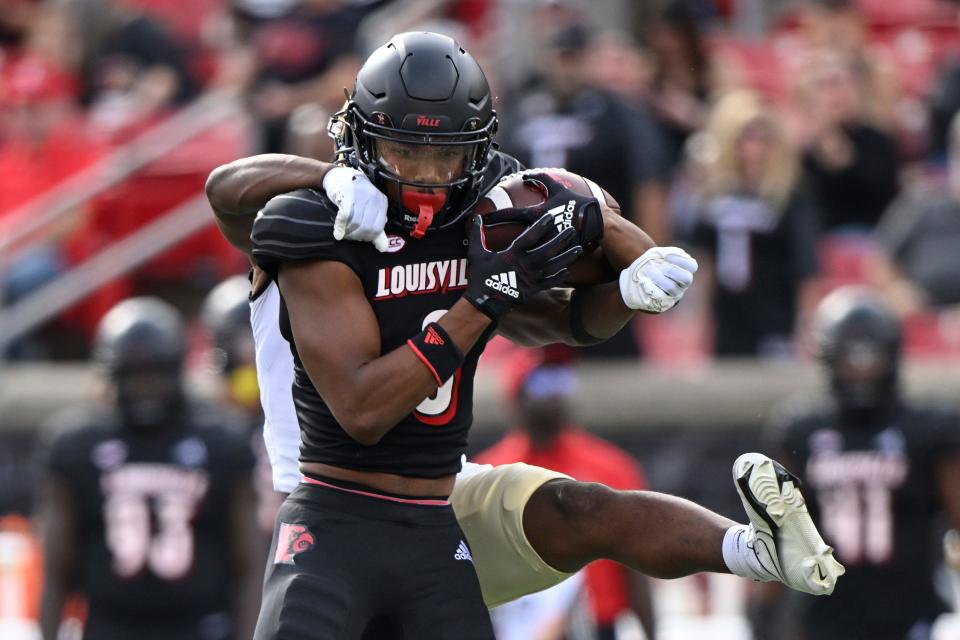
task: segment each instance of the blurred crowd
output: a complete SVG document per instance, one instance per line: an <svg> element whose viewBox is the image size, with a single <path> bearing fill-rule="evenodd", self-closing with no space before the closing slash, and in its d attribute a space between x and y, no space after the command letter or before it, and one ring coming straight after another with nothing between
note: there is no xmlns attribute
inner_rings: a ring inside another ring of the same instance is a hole
<svg viewBox="0 0 960 640"><path fill-rule="evenodd" d="M2 302L8 307L198 193L204 176L217 163L254 152L286 152L328 159L327 118L339 108L362 58L395 31L423 28L452 34L481 61L495 90L501 122L500 146L529 166L561 166L599 182L656 241L690 247L702 264L697 291L669 323L643 318L590 356L666 359L724 356L791 357L814 302L839 283L864 282L879 286L908 324L908 351L918 355L960 353L960 279L954 243L958 233L960 127L954 117L960 105L960 21L953 2L926 0L894 3L818 0L770 3L696 0L604 1L594 6L580 0L225 0L159 2L151 0L9 0L0 16L0 238L15 236L0 264ZM33 359L81 357L97 319L116 301L134 293L164 292L189 313L216 281L245 267L209 227L117 274L61 313L55 322L6 344L6 358ZM152 130L182 132L179 120L201 96L236 100L243 113L207 126L168 150L124 171L125 154ZM65 180L89 177L90 192L59 207ZM59 215L32 234L18 232L55 204ZM120 179L98 170L121 164Z"/></svg>

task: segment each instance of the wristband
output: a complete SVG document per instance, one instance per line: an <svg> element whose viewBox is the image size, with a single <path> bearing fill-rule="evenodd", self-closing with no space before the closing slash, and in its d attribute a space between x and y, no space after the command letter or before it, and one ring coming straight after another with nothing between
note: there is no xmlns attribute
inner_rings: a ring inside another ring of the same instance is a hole
<svg viewBox="0 0 960 640"><path fill-rule="evenodd" d="M442 386L456 371L462 363L464 355L442 327L436 323L429 323L423 331L407 341L416 356L428 367L435 379L438 386Z"/></svg>
<svg viewBox="0 0 960 640"><path fill-rule="evenodd" d="M583 303L581 294L579 289L574 289L569 305L569 323L572 335L577 344L587 346L602 343L605 339L594 336L587 331L583 325L582 310Z"/></svg>

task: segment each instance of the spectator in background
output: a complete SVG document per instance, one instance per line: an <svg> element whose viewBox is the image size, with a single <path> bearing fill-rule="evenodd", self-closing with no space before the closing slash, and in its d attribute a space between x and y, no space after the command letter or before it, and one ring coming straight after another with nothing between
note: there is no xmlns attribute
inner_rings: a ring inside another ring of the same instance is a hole
<svg viewBox="0 0 960 640"><path fill-rule="evenodd" d="M338 110L344 100L344 87L351 86L360 65L357 31L362 20L378 3L350 3L343 0L301 0L294 3L286 3L280 12L263 13L270 3L234 2L234 11L238 26L239 44L250 47L254 66L253 76L248 91L251 111L260 128L260 151L279 152L290 149L290 119L298 107L315 104L319 109L312 112L307 107L307 117L325 124L329 115ZM303 128L325 138L325 127L312 127L302 124Z"/></svg>
<svg viewBox="0 0 960 640"><path fill-rule="evenodd" d="M611 93L590 85L591 70L589 52L591 34L580 24L569 24L550 36L549 47L543 50L542 77L538 85L523 94L515 104L508 104L501 122L509 123L500 136L503 149L529 167L560 167L589 178L601 185L620 203L624 214L644 229L660 244L668 243L662 193L665 176L660 154L660 138L651 118ZM640 352L630 324L607 342L584 350L587 355L605 357L634 357Z"/></svg>
<svg viewBox="0 0 960 640"><path fill-rule="evenodd" d="M75 77L38 56L23 56L4 66L0 74L0 143L0 218L96 159L99 151L88 135L82 112L76 106L77 82Z"/></svg>
<svg viewBox="0 0 960 640"><path fill-rule="evenodd" d="M948 160L948 176L946 189L941 192L920 191L904 195L893 204L883 217L877 229L876 237L882 251L873 267L874 282L884 293L898 314L907 315L929 309L960 308L960 222L960 117L955 117L951 127Z"/></svg>
<svg viewBox="0 0 960 640"><path fill-rule="evenodd" d="M929 150L930 159L935 162L944 162L952 144L951 130L954 117L960 110L960 59L955 56L942 68L930 92L929 105Z"/></svg>
<svg viewBox="0 0 960 640"><path fill-rule="evenodd" d="M804 150L804 167L807 181L817 199L821 214L821 225L824 232L843 230L866 231L873 229L887 207L897 195L899 162L897 146L892 136L873 125L864 113L863 95L859 89L852 60L828 49L812 53L801 70L796 105L800 137Z"/></svg>
<svg viewBox="0 0 960 640"><path fill-rule="evenodd" d="M258 608L264 546L256 532L251 471L253 460L247 439L226 426L222 415L204 412L187 401L183 385L186 334L178 311L156 298L132 298L118 304L103 319L97 333L95 360L112 383L112 403L101 412L73 411L64 419L74 426L60 431L50 446L41 510L44 577L40 627L44 640L57 640L66 597L77 592L86 599L88 610L83 637L110 640L237 640L250 638Z"/></svg>
<svg viewBox="0 0 960 640"><path fill-rule="evenodd" d="M646 483L643 472L629 454L610 443L590 434L573 422L571 401L576 393L576 375L569 363L569 353L564 347L551 347L541 356L530 357L527 352L521 352L507 390L516 412L517 424L504 438L475 458L477 463L497 465L521 462L557 471L584 482L598 482L620 490L645 489ZM655 638L655 628L647 578L609 560L593 562L584 569L587 592L589 596L598 640L615 639L614 625L621 615L632 611L640 620L649 639Z"/></svg>
<svg viewBox="0 0 960 640"><path fill-rule="evenodd" d="M644 107L649 108L654 74L654 63L649 51L644 49L628 34L616 31L608 31L598 35L591 43L588 53L589 57L588 66L591 70L589 80L594 86L619 96L622 100L636 107Z"/></svg>
<svg viewBox="0 0 960 640"><path fill-rule="evenodd" d="M788 142L777 114L757 95L748 91L735 91L723 96L710 114L706 129L694 147L694 202L697 209L692 239L706 259L700 260L703 283L709 283L715 332L715 353L720 356L759 356L782 357L792 354L792 339L797 313L806 307L817 266L815 254L816 234L816 211L800 189L798 157Z"/></svg>
<svg viewBox="0 0 960 640"><path fill-rule="evenodd" d="M23 224L26 218L37 213L18 209L66 178L90 165L102 155L103 149L89 134L85 123L75 103L77 84L75 78L38 56L23 56L4 66L0 78L0 214L0 237L4 231ZM45 239L37 243L26 253L14 251L0 257L0 300L10 305L62 273L69 262L65 245L68 236L83 224L86 210L82 205L50 230ZM16 341L4 356L14 359L33 359L49 357L45 341L37 334Z"/></svg>
<svg viewBox="0 0 960 640"><path fill-rule="evenodd" d="M70 31L67 43L73 47L72 58L81 80L80 101L89 109L91 121L106 134L120 134L128 127L134 127L171 108L185 104L198 94L198 86L189 69L184 48L177 42L153 19L117 4L114 0L65 0L61 4L53 6L69 24Z"/></svg>
<svg viewBox="0 0 960 640"><path fill-rule="evenodd" d="M708 47L703 37L695 8L685 0L671 0L653 22L646 36L655 66L651 103L665 137L664 157L669 168L675 168L682 159L687 138L693 133L701 129L706 120L711 96L714 92L716 82L715 73L710 63Z"/></svg>
<svg viewBox="0 0 960 640"><path fill-rule="evenodd" d="M508 104L504 109L509 115L502 118L509 126L501 135L503 148L529 167L560 167L589 178L601 185L620 203L624 212L659 242L664 242L663 211L644 211L639 209L638 190L647 187L662 187L664 176L661 152L661 140L649 115L629 104L605 87L598 87L593 83L592 34L581 24L573 23L564 26L549 36L539 67L542 73L530 90L524 92L514 104Z"/></svg>
<svg viewBox="0 0 960 640"><path fill-rule="evenodd" d="M883 131L892 132L897 128L895 120L899 85L895 65L878 53L868 40L869 33L866 18L856 0L805 0L800 16L806 43L812 51L829 50L846 59L860 100L860 107L864 121ZM801 56L801 65L805 64Z"/></svg>
<svg viewBox="0 0 960 640"><path fill-rule="evenodd" d="M775 449L782 452L784 464L803 479L809 513L822 526L825 539L846 567L846 575L829 598L813 599L796 594L801 620L788 622L784 630L767 630L759 637L784 638L787 630L800 632L801 640L896 640L929 638L931 623L945 608L934 587L933 570L940 553L938 517L945 511L952 527L960 526L960 417L953 410L906 402L900 382L901 330L895 317L872 291L851 287L836 290L822 301L814 320L816 348L831 395L824 405L783 410L775 419Z"/></svg>

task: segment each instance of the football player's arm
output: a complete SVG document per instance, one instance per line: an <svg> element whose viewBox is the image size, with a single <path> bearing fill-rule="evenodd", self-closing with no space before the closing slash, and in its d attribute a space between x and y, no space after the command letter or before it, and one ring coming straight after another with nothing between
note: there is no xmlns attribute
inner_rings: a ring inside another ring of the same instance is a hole
<svg viewBox="0 0 960 640"><path fill-rule="evenodd" d="M261 154L237 160L217 168L210 174L206 183L206 195L215 214L217 224L226 239L234 246L248 254L251 248L250 233L255 215L270 199L278 195L303 188L320 188L324 177L333 164L309 158L285 154Z"/></svg>
<svg viewBox="0 0 960 640"><path fill-rule="evenodd" d="M282 262L279 274L280 288L285 300L298 354L313 384L345 431L361 444L372 445L424 400L436 392L438 383L434 375L407 344L388 353L380 354L381 339L378 322L356 274L344 264L334 261ZM492 321L467 301L461 299L437 321L463 354L468 353Z"/></svg>
<svg viewBox="0 0 960 640"><path fill-rule="evenodd" d="M234 575L235 594L234 613L234 637L239 640L253 637L260 605L262 574L266 552L257 524L256 511L257 500L253 486L252 471L247 471L233 483L230 499L231 549L232 560L231 565Z"/></svg>
<svg viewBox="0 0 960 640"><path fill-rule="evenodd" d="M624 305L617 281L598 285L569 288L556 288L538 293L522 306L502 318L498 325L497 332L516 344L529 347L536 347L554 343L562 343L574 346L582 346L604 341L619 332L636 312ZM581 332L574 328L575 316L579 318ZM579 300L573 301L575 295Z"/></svg>
<svg viewBox="0 0 960 640"><path fill-rule="evenodd" d="M600 203L603 220L603 236L599 242L598 248L582 257L571 267L567 282L572 285L587 284L596 284L616 280L621 270L626 268L645 252L656 245L649 235L638 226L604 203Z"/></svg>
<svg viewBox="0 0 960 640"><path fill-rule="evenodd" d="M572 345L587 345L601 342L617 334L638 311L626 305L616 274L629 267L649 249L656 246L648 235L638 227L605 205L601 205L604 221L604 235L600 245L601 252L581 258L570 269L568 281L599 282L599 284L584 284L571 289L555 289L540 293L520 308L502 318L498 326L498 333L523 346L539 346L559 342ZM606 266L616 269L613 276L600 277L605 268L592 262L598 255ZM588 260L592 266L583 267Z"/></svg>
<svg viewBox="0 0 960 640"><path fill-rule="evenodd" d="M43 640L57 640L66 599L73 592L78 541L76 503L71 497L66 481L52 475L46 482L43 491L40 520L43 567L43 585L40 610L40 627Z"/></svg>

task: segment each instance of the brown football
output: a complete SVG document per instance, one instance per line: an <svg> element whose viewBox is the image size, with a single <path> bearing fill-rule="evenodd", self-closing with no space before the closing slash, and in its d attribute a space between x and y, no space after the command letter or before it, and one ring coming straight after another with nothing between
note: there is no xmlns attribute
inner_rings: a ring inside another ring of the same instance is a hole
<svg viewBox="0 0 960 640"><path fill-rule="evenodd" d="M553 169L532 169L506 176L482 198L473 211L482 215L505 208L530 206L542 203L545 198L537 187L523 183L523 174L528 173L547 173L579 194L603 198L607 205L619 214L620 206L612 196L593 181L565 170ZM570 268L566 283L570 285L603 283L614 279L619 270L611 267L609 260L598 247L580 257ZM504 224L484 228L486 248L498 252L508 247L528 226L519 224Z"/></svg>
<svg viewBox="0 0 960 640"><path fill-rule="evenodd" d="M619 213L621 208L612 196L593 181L563 169L532 169L506 176L483 197L474 208L474 213L484 215L497 210L515 207L525 207L541 204L544 200L543 193L533 185L524 183L523 178L524 174L537 173L547 173L578 194L602 198L610 208ZM503 224L484 228L484 235L487 248L492 251L499 251L507 248L514 239L526 230L527 226L519 224Z"/></svg>

